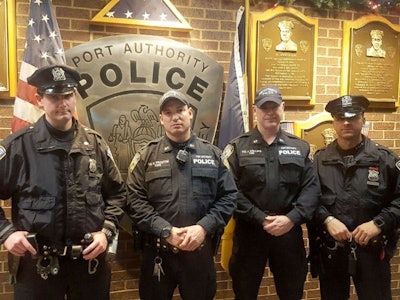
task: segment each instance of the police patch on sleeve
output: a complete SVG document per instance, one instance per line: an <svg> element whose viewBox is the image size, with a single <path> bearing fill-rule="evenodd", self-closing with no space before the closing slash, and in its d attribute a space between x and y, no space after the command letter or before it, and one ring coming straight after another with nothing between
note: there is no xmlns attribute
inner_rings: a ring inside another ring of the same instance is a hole
<svg viewBox="0 0 400 300"><path fill-rule="evenodd" d="M400 171L400 160L395 163L395 164L398 170ZM0 158L1 160L1 156L0 154Z"/></svg>
<svg viewBox="0 0 400 300"><path fill-rule="evenodd" d="M4 147L0 145L0 160L4 158L6 155L6 149Z"/></svg>
<svg viewBox="0 0 400 300"><path fill-rule="evenodd" d="M221 159L225 166L229 169L230 169L229 163L228 160L232 153L233 153L234 149L233 145L229 144L224 148L224 149L221 156Z"/></svg>
<svg viewBox="0 0 400 300"><path fill-rule="evenodd" d="M136 152L130 164L128 171L128 173L131 173L135 168L137 164L140 160L140 153L138 152Z"/></svg>

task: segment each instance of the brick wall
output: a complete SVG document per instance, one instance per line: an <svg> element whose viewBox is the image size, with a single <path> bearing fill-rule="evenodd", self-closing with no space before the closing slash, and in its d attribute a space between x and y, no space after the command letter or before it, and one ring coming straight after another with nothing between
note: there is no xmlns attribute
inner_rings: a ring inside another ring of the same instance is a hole
<svg viewBox="0 0 400 300"><path fill-rule="evenodd" d="M201 50L217 60L224 66L226 80L235 25L235 14L242 1L238 0L175 0L171 1L191 25L193 30L186 32L170 30L159 30L91 25L89 21L110 1L104 0L53 0L65 50L85 42L105 36L133 33L156 35L170 38L188 44ZM340 74L342 29L344 20L355 20L362 16L360 12L348 11L340 12L316 11L310 7L294 6L307 16L319 18L317 61L316 102L314 108L287 108L285 114L286 120L304 120L322 111L326 102L338 96L340 92ZM141 256L132 252L132 242L130 236L122 231L117 259L112 264L112 299L138 299L138 279ZM371 122L369 136L400 154L400 114L398 110L375 111L367 112L366 117ZM22 58L25 40L25 28L29 6L29 0L16 0L17 24L17 47L18 63ZM8 282L7 265L6 261L7 253L2 246L0 253L0 299L12 299L12 287ZM0 100L0 140L5 138L10 132L13 104L12 100ZM233 299L230 278L220 267L218 254L216 261L218 286L217 299ZM392 287L394 299L400 299L400 258L398 254L392 261ZM260 290L260 296L269 295L268 299L277 299L272 278L267 268ZM318 281L308 276L305 286L304 299L319 299ZM272 6L275 1L260 0L256 5L251 6L251 11L264 11ZM385 15L392 23L399 24L399 15ZM0 203L9 215L9 201L0 201ZM357 299L353 292L352 299ZM308 245L307 237L304 244Z"/></svg>

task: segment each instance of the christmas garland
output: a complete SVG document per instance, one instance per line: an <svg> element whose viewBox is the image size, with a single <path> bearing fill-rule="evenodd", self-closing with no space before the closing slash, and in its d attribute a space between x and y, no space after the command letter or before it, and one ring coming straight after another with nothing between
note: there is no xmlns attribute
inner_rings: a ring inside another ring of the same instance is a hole
<svg viewBox="0 0 400 300"><path fill-rule="evenodd" d="M319 9L330 9L343 10L347 9L358 10L362 10L375 13L387 13L396 10L400 10L400 0L343 0L304 0L300 1L292 0L277 0L276 4L285 6L293 4L296 2L301 2L307 5L315 7Z"/></svg>

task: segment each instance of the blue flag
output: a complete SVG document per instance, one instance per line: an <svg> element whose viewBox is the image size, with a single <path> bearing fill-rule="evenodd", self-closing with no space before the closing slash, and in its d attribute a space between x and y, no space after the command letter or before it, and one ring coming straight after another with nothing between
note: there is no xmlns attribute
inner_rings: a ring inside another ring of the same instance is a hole
<svg viewBox="0 0 400 300"><path fill-rule="evenodd" d="M230 140L247 131L249 126L248 101L246 92L245 67L246 58L245 56L246 50L245 33L246 23L244 11L244 7L240 7L237 13L236 27L236 31L231 58L229 74L225 96L223 104L218 141L218 146L221 150L228 144Z"/></svg>

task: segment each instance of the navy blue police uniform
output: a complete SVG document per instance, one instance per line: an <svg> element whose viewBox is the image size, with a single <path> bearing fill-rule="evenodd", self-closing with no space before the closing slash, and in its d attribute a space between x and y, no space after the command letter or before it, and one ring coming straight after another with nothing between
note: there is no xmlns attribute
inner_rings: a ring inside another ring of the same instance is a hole
<svg viewBox="0 0 400 300"><path fill-rule="evenodd" d="M236 207L236 197L237 189L232 175L221 159L221 151L207 141L192 134L189 140L184 143L177 143L164 136L149 143L135 154L129 169L127 178L128 200L128 213L131 217L140 235L140 247L143 251L143 264L141 270L139 290L141 299L147 300L152 299L162 300L172 299L175 288L178 286L182 298L188 300L213 300L216 292L216 274L214 262L215 251L218 246L218 238ZM171 245L164 239L168 237L172 226L179 228L199 224L207 233L204 243L194 251L183 251ZM174 91L166 94L161 100L170 97L178 100L187 105L189 105L182 94Z"/></svg>
<svg viewBox="0 0 400 300"><path fill-rule="evenodd" d="M233 288L237 299L257 299L258 292L267 262L273 274L278 296L282 299L301 299L307 270L307 263L301 224L305 222L311 218L317 205L319 194L319 187L309 158L310 148L307 142L280 129L275 139L271 144L266 143L257 127L232 140L224 150L236 182L238 189L237 209L234 215L236 222L234 234L232 255L229 262L229 271L233 281ZM286 215L292 222L294 226L290 231L280 236L274 236L263 230L263 223L266 217L273 215ZM266 88L258 91L255 104L261 106L263 102L272 101L282 103L280 92L275 88Z"/></svg>
<svg viewBox="0 0 400 300"><path fill-rule="evenodd" d="M0 207L0 242L2 243L15 231L26 231L32 234L30 241L36 245L37 254L34 258L28 252L21 258L10 255L9 267L16 281L14 287L14 295L16 300L35 299L65 299L65 295L70 299L109 299L110 277L110 268L104 253L92 260L84 260L81 253L86 244L90 242L90 234L84 239L86 233L103 231L110 241L116 232L119 221L123 215L123 208L126 203L126 194L125 185L107 144L99 134L91 129L81 125L76 119L72 120L72 128L67 131L60 131L51 126L43 116L35 123L24 128L9 136L0 143L0 199L11 199L12 211L12 222L7 220L3 209ZM27 81L31 84L37 86L39 93L60 94L73 94L80 74L74 69L61 65L42 68L36 71Z"/></svg>
<svg viewBox="0 0 400 300"><path fill-rule="evenodd" d="M390 260L396 250L397 240L397 230L400 219L400 162L398 156L392 151L363 135L360 143L352 149L342 150L336 140L316 153L314 157L315 168L320 181L322 194L319 208L316 211L313 229L316 233L310 235L313 255L317 259L310 262L316 264L315 269L320 281L322 299L343 300L349 298L350 280L352 276L359 300L378 299L391 299L390 268ZM373 220L376 226L381 229L381 233L366 245L361 245L350 240L346 242L335 241L324 228L326 223L336 218L341 221L351 233L359 225ZM343 119L360 117L368 107L369 102L364 96L354 96L346 95L331 101L327 104L326 109L336 118Z"/></svg>

